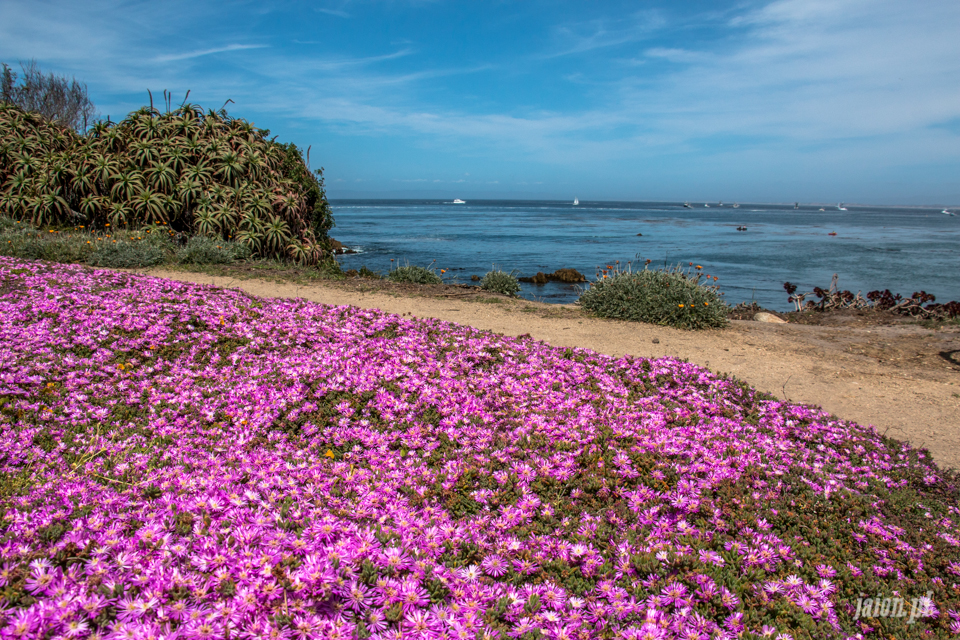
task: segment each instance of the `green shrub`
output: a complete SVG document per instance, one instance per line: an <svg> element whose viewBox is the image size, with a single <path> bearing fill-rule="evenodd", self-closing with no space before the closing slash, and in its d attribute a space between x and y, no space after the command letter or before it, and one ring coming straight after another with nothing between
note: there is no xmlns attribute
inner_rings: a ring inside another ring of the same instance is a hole
<svg viewBox="0 0 960 640"><path fill-rule="evenodd" d="M86 262L88 256L95 250L92 246L82 242L77 242L74 238L58 234L52 234L48 236L38 234L36 230L25 228L21 224L13 227L0 223L0 255L32 260L42 260L65 263Z"/></svg>
<svg viewBox="0 0 960 640"><path fill-rule="evenodd" d="M717 287L699 283L702 275L698 270L684 271L679 265L671 269L643 270L638 272L617 270L591 283L589 287L580 297L578 302L587 310L599 316L691 329L716 328L726 326L727 306L720 297Z"/></svg>
<svg viewBox="0 0 960 640"><path fill-rule="evenodd" d="M418 266L405 265L390 271L387 277L390 281L395 282L422 284L443 284L441 279L434 270Z"/></svg>
<svg viewBox="0 0 960 640"><path fill-rule="evenodd" d="M509 273L498 269L486 273L482 279L480 284L480 288L485 290L510 296L516 296L521 289L519 282L513 272Z"/></svg>
<svg viewBox="0 0 960 640"><path fill-rule="evenodd" d="M87 259L88 264L96 267L119 268L139 268L158 265L164 262L164 252L155 246L144 242L121 241L105 243L98 247Z"/></svg>
<svg viewBox="0 0 960 640"><path fill-rule="evenodd" d="M236 249L241 249L245 246L234 243L202 236L194 236L189 239L184 247L177 252L176 259L179 264L228 264L236 260Z"/></svg>
<svg viewBox="0 0 960 640"><path fill-rule="evenodd" d="M380 272L374 271L365 266L361 266L361 267L358 273L359 277L363 278L374 279L381 279L381 275Z"/></svg>
<svg viewBox="0 0 960 640"><path fill-rule="evenodd" d="M342 280L345 276L340 264L331 255L327 255L316 267L321 277L337 280Z"/></svg>

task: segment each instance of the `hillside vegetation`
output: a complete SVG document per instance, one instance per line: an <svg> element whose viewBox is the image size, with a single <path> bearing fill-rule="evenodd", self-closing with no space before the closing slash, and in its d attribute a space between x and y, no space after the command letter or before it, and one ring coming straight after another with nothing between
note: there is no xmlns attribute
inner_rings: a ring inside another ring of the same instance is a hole
<svg viewBox="0 0 960 640"><path fill-rule="evenodd" d="M146 106L119 123L98 122L85 135L10 104L0 104L0 214L38 226L81 226L89 229L132 228L164 224L182 238L198 235L235 241L247 247L253 256L265 258L289 258L299 263L315 264L330 256L327 232L334 224L321 181L310 172L295 144L282 144L267 138L270 133L246 121L229 117L225 110L205 112L191 103L166 113Z"/></svg>
<svg viewBox="0 0 960 640"><path fill-rule="evenodd" d="M957 474L936 468L927 453L812 408L766 397L738 382L676 359L618 358L442 322L293 299L259 299L241 292L116 272L1 257L0 279L0 638L359 638L488 638L532 640L955 638L960 631L960 519Z"/></svg>

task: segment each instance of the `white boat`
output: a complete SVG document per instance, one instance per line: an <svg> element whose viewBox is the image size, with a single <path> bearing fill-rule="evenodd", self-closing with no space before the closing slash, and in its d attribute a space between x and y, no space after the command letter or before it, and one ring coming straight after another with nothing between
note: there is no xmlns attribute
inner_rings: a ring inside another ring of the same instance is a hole
<svg viewBox="0 0 960 640"><path fill-rule="evenodd" d="M573 206L577 206L579 205L579 201L578 198L575 197L574 201L573 202Z"/></svg>
<svg viewBox="0 0 960 640"><path fill-rule="evenodd" d="M838 203L837 208L840 211L847 211L847 207L846 209L843 205L844 203L840 202L842 203Z"/></svg>
<svg viewBox="0 0 960 640"><path fill-rule="evenodd" d="M955 213L948 210L949 209L944 209L942 212L943 214L951 216L955 216Z"/></svg>
<svg viewBox="0 0 960 640"><path fill-rule="evenodd" d="M456 204L463 204L467 203L463 200L458 198L459 199L456 199L451 203Z"/></svg>
<svg viewBox="0 0 960 640"><path fill-rule="evenodd" d="M737 203L735 203L731 206L736 209L739 208L740 205Z"/></svg>
<svg viewBox="0 0 960 640"><path fill-rule="evenodd" d="M705 203L704 206L706 208L710 208L710 205L707 203Z"/></svg>
<svg viewBox="0 0 960 640"><path fill-rule="evenodd" d="M794 210L800 209L799 208L799 203L797 202L795 202L794 206Z"/></svg>
<svg viewBox="0 0 960 640"><path fill-rule="evenodd" d="M721 200L718 205L719 207L723 207L723 204Z"/></svg>
<svg viewBox="0 0 960 640"><path fill-rule="evenodd" d="M684 208L692 208L692 206L687 202L686 201L683 205Z"/></svg>

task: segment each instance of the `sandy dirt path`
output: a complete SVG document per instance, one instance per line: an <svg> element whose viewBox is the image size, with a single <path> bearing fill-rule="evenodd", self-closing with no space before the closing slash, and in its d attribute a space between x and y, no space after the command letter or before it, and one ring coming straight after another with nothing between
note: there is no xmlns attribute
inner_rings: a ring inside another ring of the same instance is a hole
<svg viewBox="0 0 960 640"><path fill-rule="evenodd" d="M303 285L152 269L141 272L165 278L240 289L261 297L297 297L321 303L379 309L391 313L446 320L513 336L526 334L556 346L581 347L616 356L677 357L742 379L757 389L791 401L821 406L840 418L875 426L879 432L929 450L939 465L960 469L960 366L943 355L960 349L960 330L935 331L915 325L893 326L817 326L734 321L728 329L700 332L681 331L665 327L591 318L572 305L558 306L494 297L426 297L380 290L364 291L362 286L339 283Z"/></svg>

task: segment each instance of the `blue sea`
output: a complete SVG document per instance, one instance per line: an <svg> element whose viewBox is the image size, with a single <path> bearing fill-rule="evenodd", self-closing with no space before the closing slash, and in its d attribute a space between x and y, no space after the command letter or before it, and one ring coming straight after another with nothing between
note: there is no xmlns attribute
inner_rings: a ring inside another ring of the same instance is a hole
<svg viewBox="0 0 960 640"><path fill-rule="evenodd" d="M769 309L790 310L783 282L797 283L799 291L809 291L816 286L827 288L836 272L839 287L855 292L887 289L907 296L922 289L937 296L938 301L960 300L960 216L945 216L940 209L845 205L846 212L833 205L773 205L710 203L641 202L580 202L472 200L463 205L441 200L333 200L332 204L336 225L330 235L359 253L338 257L344 270L365 267L386 273L392 266L408 264L446 270L444 281L467 283L495 267L524 276L566 268L576 269L592 280L601 266L632 262L635 269L650 258L652 267L697 264L712 276L730 304L754 301ZM578 286L552 283L541 286L522 283L525 298L551 303L572 303L580 294Z"/></svg>

